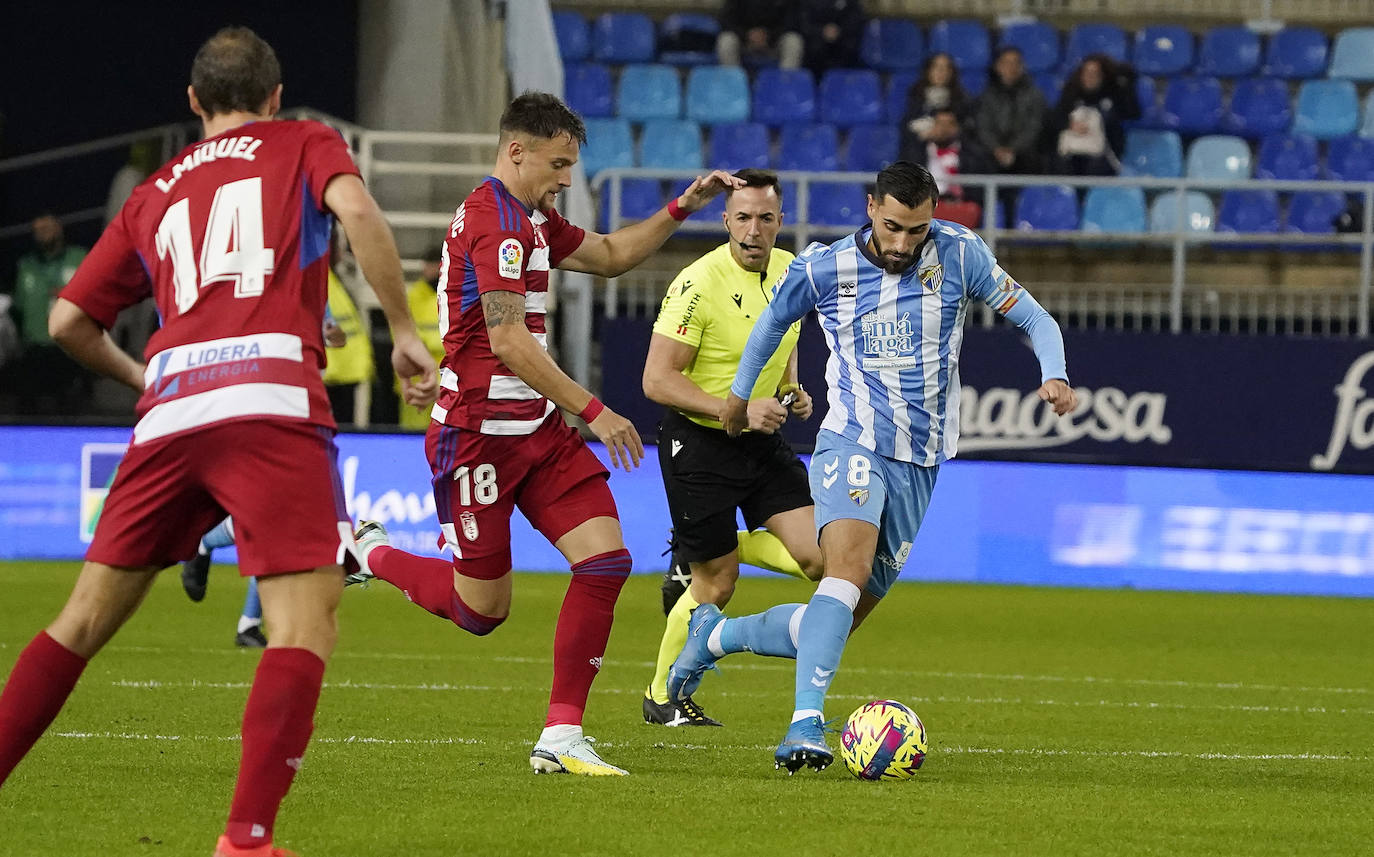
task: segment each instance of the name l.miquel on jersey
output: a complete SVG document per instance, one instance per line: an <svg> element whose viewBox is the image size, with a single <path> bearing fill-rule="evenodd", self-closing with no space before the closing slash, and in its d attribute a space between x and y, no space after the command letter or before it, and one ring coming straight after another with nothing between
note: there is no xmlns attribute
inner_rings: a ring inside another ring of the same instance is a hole
<svg viewBox="0 0 1374 857"><path fill-rule="evenodd" d="M252 161L256 159L255 153L264 141L252 136L244 135L209 141L198 146L178 163L172 166L172 176L170 180L156 179L155 183L159 190L165 193L169 192L182 175L203 164L222 159L231 158Z"/></svg>

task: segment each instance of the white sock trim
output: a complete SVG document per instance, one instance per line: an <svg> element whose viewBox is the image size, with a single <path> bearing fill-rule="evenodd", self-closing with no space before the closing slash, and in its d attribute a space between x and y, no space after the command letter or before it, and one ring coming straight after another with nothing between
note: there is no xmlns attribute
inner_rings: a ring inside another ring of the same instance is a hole
<svg viewBox="0 0 1374 857"><path fill-rule="evenodd" d="M710 633L707 640L707 647L711 654L718 658L724 656L724 652L721 640L724 626L729 619L717 623Z"/></svg>
<svg viewBox="0 0 1374 857"><path fill-rule="evenodd" d="M578 724L560 724L544 727L537 744L556 747L564 747L582 737L582 727Z"/></svg>
<svg viewBox="0 0 1374 857"><path fill-rule="evenodd" d="M799 646L799 636L800 626L806 610L806 605L801 605L801 607L794 612L789 621L789 634L793 647Z"/></svg>
<svg viewBox="0 0 1374 857"><path fill-rule="evenodd" d="M852 612L856 607L860 597L860 589L849 581L839 578L826 577L818 584L815 595L819 596L824 595L843 603Z"/></svg>
<svg viewBox="0 0 1374 857"><path fill-rule="evenodd" d="M251 628L262 626L262 618L253 618L246 616L241 616L238 622L236 633L242 633Z"/></svg>
<svg viewBox="0 0 1374 857"><path fill-rule="evenodd" d="M791 723L796 723L811 717L818 717L823 720L824 716L822 711L813 709L802 709L794 711Z"/></svg>

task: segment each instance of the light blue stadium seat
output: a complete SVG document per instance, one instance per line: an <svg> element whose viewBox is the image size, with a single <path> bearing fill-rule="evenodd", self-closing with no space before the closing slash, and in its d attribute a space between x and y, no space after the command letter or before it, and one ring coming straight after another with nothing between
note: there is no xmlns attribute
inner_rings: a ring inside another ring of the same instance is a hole
<svg viewBox="0 0 1374 857"><path fill-rule="evenodd" d="M1079 65L1086 56L1096 53L1103 53L1123 63L1128 60L1128 43L1125 32L1113 24L1077 24L1070 30L1065 53L1065 69L1071 70Z"/></svg>
<svg viewBox="0 0 1374 857"><path fill-rule="evenodd" d="M615 63L631 63L652 62L655 57L656 40L653 22L648 16L640 13L608 13L603 14L596 19L592 34L592 58L600 62Z"/></svg>
<svg viewBox="0 0 1374 857"><path fill-rule="evenodd" d="M720 28L717 18L711 15L700 13L675 13L665 18L660 25L659 35L662 42L680 43L681 38L694 36L707 47L697 50L659 50L658 62L672 65L685 66L710 65L717 61L714 44Z"/></svg>
<svg viewBox="0 0 1374 857"><path fill-rule="evenodd" d="M586 119L585 123L587 132L587 142L581 149L580 159L588 177L592 178L603 169L613 167L630 167L634 165L634 150L633 139L629 122L623 119Z"/></svg>
<svg viewBox="0 0 1374 857"><path fill-rule="evenodd" d="M1299 90L1293 128L1294 132L1308 134L1319 139L1330 139L1354 133L1358 124L1358 100L1355 86L1350 80L1310 80L1303 83Z"/></svg>
<svg viewBox="0 0 1374 857"><path fill-rule="evenodd" d="M1217 217L1217 231L1235 233L1275 233L1279 231L1279 206L1277 193L1267 190L1231 190L1223 193Z"/></svg>
<svg viewBox="0 0 1374 857"><path fill-rule="evenodd" d="M1362 105L1360 127L1358 132L1359 136L1369 138L1374 138L1374 89L1365 95Z"/></svg>
<svg viewBox="0 0 1374 857"><path fill-rule="evenodd" d="M1084 201L1081 226L1082 231L1095 233L1146 232L1146 204L1143 190L1138 187L1121 187L1101 186L1089 188Z"/></svg>
<svg viewBox="0 0 1374 857"><path fill-rule="evenodd" d="M734 171L745 168L767 168L770 161L770 146L767 128L760 123L743 122L715 126L711 132L709 162L713 167Z"/></svg>
<svg viewBox="0 0 1374 857"><path fill-rule="evenodd" d="M1331 77L1367 82L1374 81L1374 27L1359 27L1342 30L1336 37L1327 74Z"/></svg>
<svg viewBox="0 0 1374 857"><path fill-rule="evenodd" d="M1125 146L1121 160L1124 174L1129 175L1168 178L1181 177L1183 167L1182 143L1179 135L1173 131L1161 130L1132 129L1127 132Z"/></svg>
<svg viewBox="0 0 1374 857"><path fill-rule="evenodd" d="M880 122L883 118L883 108L878 74L870 70L835 69L825 72L820 82L819 101L821 120L843 127Z"/></svg>
<svg viewBox="0 0 1374 857"><path fill-rule="evenodd" d="M1069 231L1079 229L1079 212L1077 195L1073 188L1063 185L1035 186L1023 188L1016 199L1014 228L1020 230Z"/></svg>
<svg viewBox="0 0 1374 857"><path fill-rule="evenodd" d="M1186 175L1190 178L1210 180L1238 180L1251 178L1251 153L1248 144L1240 138L1227 135L1211 135L1198 138L1189 146L1186 162Z"/></svg>
<svg viewBox="0 0 1374 857"><path fill-rule="evenodd" d="M896 160L898 144L898 129L892 124L885 123L877 125L863 125L854 127L849 133L845 157L841 168L850 171L876 173Z"/></svg>
<svg viewBox="0 0 1374 857"><path fill-rule="evenodd" d="M1264 137L1259 148L1255 173L1256 178L1290 181L1306 181L1319 179L1320 173L1317 142L1314 138L1304 135L1277 134Z"/></svg>
<svg viewBox="0 0 1374 857"><path fill-rule="evenodd" d="M960 72L982 72L987 69L991 62L990 40L988 32L982 22L970 19L941 19L929 29L929 49L932 54L942 52L950 55Z"/></svg>
<svg viewBox="0 0 1374 857"><path fill-rule="evenodd" d="M743 69L737 66L704 66L691 69L687 80L686 117L704 124L716 124L747 121L751 114L751 107L748 80Z"/></svg>
<svg viewBox="0 0 1374 857"><path fill-rule="evenodd" d="M753 95L753 120L769 125L783 125L791 123L807 123L814 120L816 111L816 97L814 80L810 72L804 69L782 70L769 68L760 70L754 82Z"/></svg>
<svg viewBox="0 0 1374 857"><path fill-rule="evenodd" d="M1325 167L1327 174L1331 179L1339 181L1374 181L1374 140L1357 137L1341 137L1332 140L1329 145Z"/></svg>
<svg viewBox="0 0 1374 857"><path fill-rule="evenodd" d="M1252 76L1258 72L1261 54L1261 46L1258 34L1247 27L1231 26L1210 29L1204 34L1199 51L1197 74L1233 78Z"/></svg>
<svg viewBox="0 0 1374 857"><path fill-rule="evenodd" d="M1315 28L1283 28L1270 37L1267 48L1264 74L1287 79L1305 79L1325 75L1328 59L1328 42L1326 36Z"/></svg>
<svg viewBox="0 0 1374 857"><path fill-rule="evenodd" d="M850 227L857 227L866 220L866 191L863 184L855 183L815 182L810 185L810 192L808 221L814 225Z"/></svg>
<svg viewBox="0 0 1374 857"><path fill-rule="evenodd" d="M644 124L640 144L640 166L667 169L699 169L703 166L701 132L698 124L689 120L657 119L648 121Z"/></svg>
<svg viewBox="0 0 1374 857"><path fill-rule="evenodd" d="M1182 224L1183 231L1194 232L1213 232L1215 220L1215 209L1210 197L1200 191L1188 191L1183 199L1184 210ZM1180 225L1177 191L1168 191L1157 196L1150 205L1149 214L1149 231L1156 233L1173 233Z"/></svg>
<svg viewBox="0 0 1374 857"><path fill-rule="evenodd" d="M1182 74L1193 65L1194 40L1192 34L1186 28L1175 25L1157 25L1146 27L1138 32L1135 40L1134 65L1141 74L1168 76Z"/></svg>
<svg viewBox="0 0 1374 857"><path fill-rule="evenodd" d="M838 169L838 133L832 124L810 124L804 125L790 124L783 127L781 132L777 168L783 170L818 171L832 171Z"/></svg>
<svg viewBox="0 0 1374 857"><path fill-rule="evenodd" d="M860 52L863 63L871 68L887 71L919 70L925 59L925 46L922 31L913 21L903 18L873 18L866 26L862 39Z"/></svg>
<svg viewBox="0 0 1374 857"><path fill-rule="evenodd" d="M892 123L899 123L905 116L906 101L909 90L919 77L919 72L909 71L899 71L889 75L885 92L884 100L886 120Z"/></svg>
<svg viewBox="0 0 1374 857"><path fill-rule="evenodd" d="M658 64L628 65L622 69L617 89L617 115L633 121L679 118L682 110L680 81L677 71L669 66Z"/></svg>
<svg viewBox="0 0 1374 857"><path fill-rule="evenodd" d="M556 40L561 58L565 63L585 61L589 56L591 50L590 35L590 27L585 17L576 11L556 11L552 14Z"/></svg>
<svg viewBox="0 0 1374 857"><path fill-rule="evenodd" d="M1220 83L1216 78L1204 77L1181 77L1170 80L1164 95L1163 118L1166 126L1186 135L1211 133L1219 128L1223 112L1222 89Z"/></svg>
<svg viewBox="0 0 1374 857"><path fill-rule="evenodd" d="M614 116L614 101L610 70L607 66L595 63L568 64L565 68L565 102L575 111L584 118L600 118Z"/></svg>
<svg viewBox="0 0 1374 857"><path fill-rule="evenodd" d="M665 205L662 183L656 179L623 179L621 185L621 202L620 215L623 220L634 221L646 219ZM610 183L604 185L599 224L601 232L608 232L617 227L610 221L611 207L609 199Z"/></svg>
<svg viewBox="0 0 1374 857"><path fill-rule="evenodd" d="M1248 78L1236 82L1228 109L1222 120L1222 127L1225 131L1252 139L1287 131L1293 122L1287 83L1277 78Z"/></svg>
<svg viewBox="0 0 1374 857"><path fill-rule="evenodd" d="M1026 69L1032 73L1049 71L1058 67L1061 59L1060 38L1058 30L1046 23L1039 21L1010 23L1002 29L998 47L1015 47L1021 51Z"/></svg>
<svg viewBox="0 0 1374 857"><path fill-rule="evenodd" d="M1336 192L1307 191L1295 193L1290 202L1283 231L1312 234L1331 234L1335 232L1335 220L1345 210L1346 202L1344 195Z"/></svg>

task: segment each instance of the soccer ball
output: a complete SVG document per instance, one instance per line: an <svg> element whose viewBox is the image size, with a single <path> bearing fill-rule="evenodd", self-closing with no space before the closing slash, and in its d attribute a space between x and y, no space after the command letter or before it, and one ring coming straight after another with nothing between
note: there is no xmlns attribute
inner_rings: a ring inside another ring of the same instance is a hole
<svg viewBox="0 0 1374 857"><path fill-rule="evenodd" d="M842 759L851 773L863 780L903 780L912 777L923 763L927 749L927 737L925 727L917 715L903 704L890 700L875 700L860 707L848 717L840 739Z"/></svg>

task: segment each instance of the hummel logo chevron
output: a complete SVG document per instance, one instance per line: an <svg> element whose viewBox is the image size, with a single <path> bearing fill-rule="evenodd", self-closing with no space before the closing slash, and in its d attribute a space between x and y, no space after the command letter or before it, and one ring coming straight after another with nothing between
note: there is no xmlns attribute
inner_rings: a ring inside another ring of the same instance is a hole
<svg viewBox="0 0 1374 857"><path fill-rule="evenodd" d="M827 489L831 487L838 478L839 457L837 456L831 463L824 465L823 470L826 475L823 478L823 487Z"/></svg>

